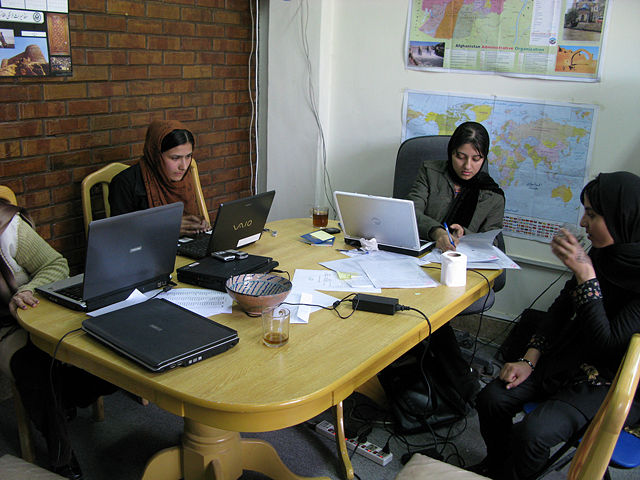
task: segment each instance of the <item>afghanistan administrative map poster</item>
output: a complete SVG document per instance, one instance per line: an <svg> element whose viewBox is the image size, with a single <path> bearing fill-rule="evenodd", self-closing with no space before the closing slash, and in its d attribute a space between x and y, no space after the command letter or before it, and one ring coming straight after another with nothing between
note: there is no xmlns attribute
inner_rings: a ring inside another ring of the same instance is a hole
<svg viewBox="0 0 640 480"><path fill-rule="evenodd" d="M435 93L409 90L405 93L403 113L403 140L422 135L451 135L458 125L466 121L480 122L489 131L491 146L488 160L490 174L505 192L506 202L504 224L504 234L528 239L549 242L559 227L565 223L578 224L581 213L580 193L587 179L598 106L593 105L534 101L534 100Z"/></svg>
<svg viewBox="0 0 640 480"><path fill-rule="evenodd" d="M462 71L470 73L486 73L560 80L598 82L606 24L608 0L410 0L406 48L406 65L407 69L434 71Z"/></svg>

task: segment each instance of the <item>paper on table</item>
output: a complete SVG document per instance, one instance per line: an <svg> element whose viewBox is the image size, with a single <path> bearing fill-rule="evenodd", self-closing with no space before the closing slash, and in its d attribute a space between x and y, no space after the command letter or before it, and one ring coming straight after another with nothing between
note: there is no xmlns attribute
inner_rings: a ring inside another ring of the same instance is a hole
<svg viewBox="0 0 640 480"><path fill-rule="evenodd" d="M296 269L292 282L295 290L311 291L315 290L338 291L354 292L381 293L380 288L370 287L361 287L355 288L351 286L345 281L339 279L335 271L327 270L319 270Z"/></svg>
<svg viewBox="0 0 640 480"><path fill-rule="evenodd" d="M178 288L160 294L155 298L163 298L173 303L193 312L206 317L222 313L231 313L233 300L227 293L206 289Z"/></svg>
<svg viewBox="0 0 640 480"><path fill-rule="evenodd" d="M290 323L303 324L308 323L310 314L322 308L317 306L297 305L302 303L307 304L320 305L326 307L330 306L338 299L334 297L317 291L303 291L294 289L287 297L285 303L291 312L290 319Z"/></svg>
<svg viewBox="0 0 640 480"><path fill-rule="evenodd" d="M358 260L362 268L375 286L381 288L425 288L438 286L438 282L435 281L422 270L413 258L387 260L373 259L368 259L363 257Z"/></svg>
<svg viewBox="0 0 640 480"><path fill-rule="evenodd" d="M91 312L87 312L87 315L94 317L107 313L121 309L125 307L137 304L148 300L148 297L137 289L135 289L129 296L127 299L115 303Z"/></svg>
<svg viewBox="0 0 640 480"><path fill-rule="evenodd" d="M480 262L491 262L497 260L498 256L495 251L493 241L500 231L496 229L486 232L465 235L460 238L456 250L466 255L469 263ZM441 263L440 257L441 253L441 249L434 249L423 258L436 263Z"/></svg>

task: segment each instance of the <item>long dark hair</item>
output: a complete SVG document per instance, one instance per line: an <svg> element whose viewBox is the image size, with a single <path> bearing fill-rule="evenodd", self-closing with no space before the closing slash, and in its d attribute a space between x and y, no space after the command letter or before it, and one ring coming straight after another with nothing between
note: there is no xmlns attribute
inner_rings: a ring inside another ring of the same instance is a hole
<svg viewBox="0 0 640 480"><path fill-rule="evenodd" d="M167 134L162 140L161 145L161 153L165 152L177 146L189 143L195 148L195 143L193 135L189 130L183 129L176 129Z"/></svg>
<svg viewBox="0 0 640 480"><path fill-rule="evenodd" d="M479 123L470 121L460 124L453 133L448 144L447 152L449 161L457 148L465 144L471 144L483 157L483 161L486 161L489 152L490 144L490 140L489 135L484 126Z"/></svg>

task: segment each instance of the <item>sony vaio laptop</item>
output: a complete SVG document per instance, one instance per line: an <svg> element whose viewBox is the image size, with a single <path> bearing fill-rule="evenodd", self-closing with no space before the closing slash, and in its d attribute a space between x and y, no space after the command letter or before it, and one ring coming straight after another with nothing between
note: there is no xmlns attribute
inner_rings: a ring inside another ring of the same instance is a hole
<svg viewBox="0 0 640 480"><path fill-rule="evenodd" d="M183 204L180 202L93 221L88 230L86 260L84 273L36 288L38 292L48 299L69 308L86 311L91 311L125 299L137 288L142 292L164 286L168 283L175 266L175 258L183 208Z"/></svg>
<svg viewBox="0 0 640 480"><path fill-rule="evenodd" d="M203 233L190 237L180 238L177 254L195 259L200 259L208 256L213 252L239 248L259 240L263 231L276 191L269 191L257 195L220 204L214 225L210 233Z"/></svg>
<svg viewBox="0 0 640 480"><path fill-rule="evenodd" d="M225 351L238 343L239 339L236 331L165 300L152 298L147 301L94 317L89 317L82 322L82 329L96 339L137 363L154 372L160 372L179 366L188 366Z"/></svg>
<svg viewBox="0 0 640 480"><path fill-rule="evenodd" d="M414 205L410 200L335 191L334 196L337 207L340 222L342 226L345 240L358 242L361 238L369 239L375 238L380 249L409 255L418 256L426 252L433 242L421 240L419 237Z"/></svg>

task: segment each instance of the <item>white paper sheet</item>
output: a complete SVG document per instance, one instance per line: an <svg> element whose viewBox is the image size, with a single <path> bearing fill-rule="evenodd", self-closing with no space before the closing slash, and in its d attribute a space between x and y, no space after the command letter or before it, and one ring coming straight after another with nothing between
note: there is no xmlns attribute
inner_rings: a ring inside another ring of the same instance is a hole
<svg viewBox="0 0 640 480"><path fill-rule="evenodd" d="M319 306L295 305L301 303L325 306L329 307L338 299L332 296L316 291L302 291L294 289L287 297L285 306L291 310L290 322L293 324L305 324L309 322L310 314L321 309Z"/></svg>
<svg viewBox="0 0 640 480"><path fill-rule="evenodd" d="M149 297L142 293L136 288L130 295L127 299L123 300L91 312L87 312L87 315L94 317L107 313L121 309L128 306L137 304L146 301Z"/></svg>
<svg viewBox="0 0 640 480"><path fill-rule="evenodd" d="M231 313L233 300L227 293L208 289L177 288L166 292L158 294L156 298L162 298L193 312L205 317L209 317L217 314L226 313Z"/></svg>
<svg viewBox="0 0 640 480"><path fill-rule="evenodd" d="M329 270L319 270L297 269L294 274L292 282L295 290L304 291L322 290L331 291L357 292L370 293L381 293L380 288L370 287L369 288L361 287L355 288L349 285L346 281L339 279L336 272Z"/></svg>
<svg viewBox="0 0 640 480"><path fill-rule="evenodd" d="M362 257L358 259L360 265L374 285L379 288L422 288L437 287L439 283L435 281L423 271L413 258L383 260L374 258L369 259Z"/></svg>

